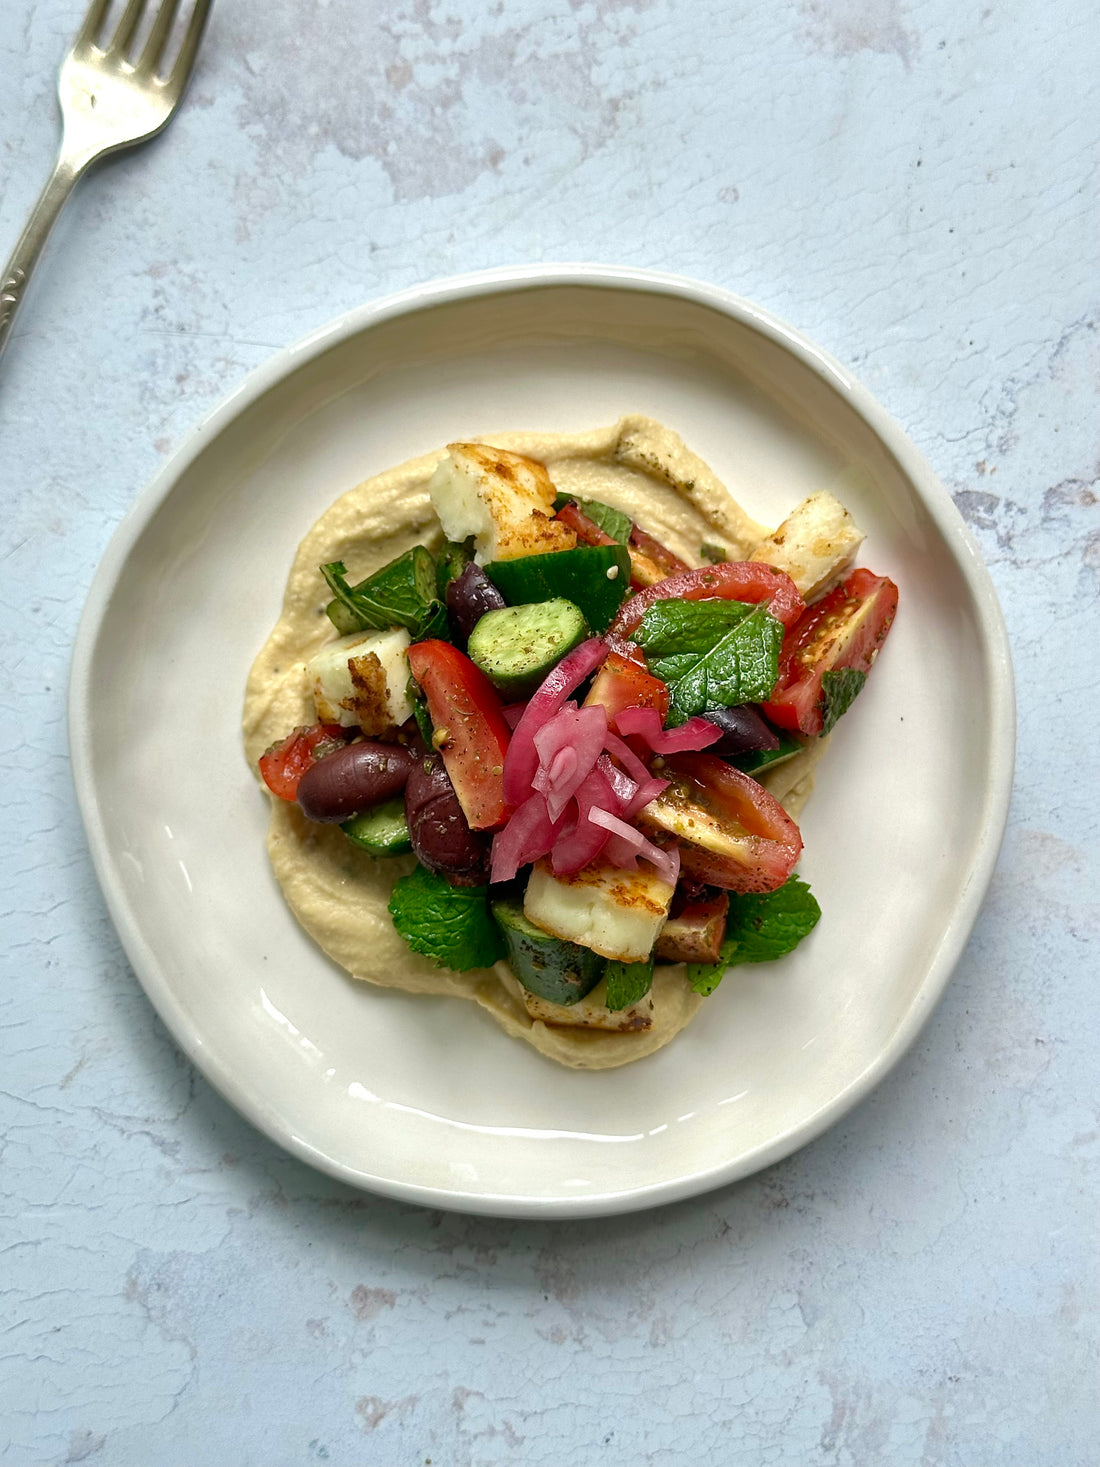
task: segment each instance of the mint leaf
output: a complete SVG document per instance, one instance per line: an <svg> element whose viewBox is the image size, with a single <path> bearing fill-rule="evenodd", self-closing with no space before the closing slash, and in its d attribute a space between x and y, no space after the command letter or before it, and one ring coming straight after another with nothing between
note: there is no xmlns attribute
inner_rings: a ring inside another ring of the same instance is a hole
<svg viewBox="0 0 1100 1467"><path fill-rule="evenodd" d="M825 672L822 677L823 722L821 736L828 734L838 720L850 707L866 681L866 673L856 669L843 669Z"/></svg>
<svg viewBox="0 0 1100 1467"><path fill-rule="evenodd" d="M446 613L436 594L436 568L430 552L424 546L415 546L355 586L347 585L345 563L338 561L322 565L320 570L335 598L327 609L330 619L342 634L357 630L403 627L416 639L429 635L446 635Z"/></svg>
<svg viewBox="0 0 1100 1467"><path fill-rule="evenodd" d="M635 963L625 963L618 960L610 960L605 968L606 984L606 1005L609 1010L618 1011L627 1008L641 1000L649 990L652 983L653 971L653 960Z"/></svg>
<svg viewBox="0 0 1100 1467"><path fill-rule="evenodd" d="M655 601L646 611L639 626L636 639L654 656L674 655L683 652L708 650L720 637L743 621L756 607L750 603L716 598L696 601L669 599Z"/></svg>
<svg viewBox="0 0 1100 1467"><path fill-rule="evenodd" d="M732 949L726 960L727 966L774 960L792 951L820 920L821 910L808 885L797 876L792 876L778 890L760 894L731 894L723 953L729 945Z"/></svg>
<svg viewBox="0 0 1100 1467"><path fill-rule="evenodd" d="M413 641L419 641L434 639L451 640L450 626L445 605L439 601L433 601L426 609L417 631L413 632Z"/></svg>
<svg viewBox="0 0 1100 1467"><path fill-rule="evenodd" d="M776 680L784 627L763 606L716 599L697 601L661 600L648 608L633 638L644 648L650 669L670 687L670 706L666 726L673 727L711 709L767 700Z"/></svg>
<svg viewBox="0 0 1100 1467"><path fill-rule="evenodd" d="M688 977L692 990L705 996L714 992L728 968L742 964L775 960L791 952L816 925L821 915L820 908L809 887L800 878L791 876L783 886L770 893L756 894L731 893L726 929L719 962L715 964L687 964Z"/></svg>
<svg viewBox="0 0 1100 1467"><path fill-rule="evenodd" d="M705 997L711 995L724 977L728 965L722 960L715 964L687 964L688 981L693 991Z"/></svg>
<svg viewBox="0 0 1100 1467"><path fill-rule="evenodd" d="M582 512L606 534L619 544L628 545L633 527L633 522L625 513L597 500L582 499L577 502Z"/></svg>
<svg viewBox="0 0 1100 1467"><path fill-rule="evenodd" d="M410 874L397 880L393 889L388 908L397 930L412 950L458 972L489 966L505 955L504 941L488 909L488 887L452 887L444 878L419 866Z"/></svg>

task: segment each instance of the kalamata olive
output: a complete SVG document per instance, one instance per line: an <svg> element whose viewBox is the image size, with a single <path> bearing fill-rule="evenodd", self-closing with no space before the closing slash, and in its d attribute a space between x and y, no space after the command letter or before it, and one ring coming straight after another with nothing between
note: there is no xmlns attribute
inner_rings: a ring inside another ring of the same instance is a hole
<svg viewBox="0 0 1100 1467"><path fill-rule="evenodd" d="M298 786L297 799L304 814L314 822L338 823L375 804L399 794L404 787L414 760L408 750L397 745L363 740L346 746L316 762L302 777Z"/></svg>
<svg viewBox="0 0 1100 1467"><path fill-rule="evenodd" d="M505 608L506 601L479 566L471 562L459 576L449 583L446 593L446 605L453 627L464 645L479 620L487 611Z"/></svg>
<svg viewBox="0 0 1100 1467"><path fill-rule="evenodd" d="M453 885L480 885L488 880L488 839L471 831L440 755L427 753L415 759L405 790L406 815L414 852L421 864L431 871L445 875Z"/></svg>
<svg viewBox="0 0 1100 1467"><path fill-rule="evenodd" d="M707 752L730 758L758 751L779 749L779 738L752 704L745 704L735 707L708 711L703 716L723 730L723 739L709 747Z"/></svg>

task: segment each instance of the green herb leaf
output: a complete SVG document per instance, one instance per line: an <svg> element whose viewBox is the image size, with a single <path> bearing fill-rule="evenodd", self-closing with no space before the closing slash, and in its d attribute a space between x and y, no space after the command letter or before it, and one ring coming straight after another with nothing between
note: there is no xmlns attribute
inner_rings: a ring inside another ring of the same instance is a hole
<svg viewBox="0 0 1100 1467"><path fill-rule="evenodd" d="M723 960L715 964L687 964L688 981L693 991L705 997L713 993L724 977L728 966Z"/></svg>
<svg viewBox="0 0 1100 1467"><path fill-rule="evenodd" d="M606 986L606 1005L609 1010L616 1011L628 1008L642 999L651 987L653 975L653 960L628 964L618 960L610 960L605 968Z"/></svg>
<svg viewBox="0 0 1100 1467"><path fill-rule="evenodd" d="M419 630L413 634L413 641L436 639L448 641L452 639L451 629L445 605L439 601L434 601L428 608L421 622Z"/></svg>
<svg viewBox="0 0 1100 1467"><path fill-rule="evenodd" d="M419 732L424 742L429 748L433 747L432 743L434 731L434 727L420 685L411 678L409 692L413 707L414 716Z"/></svg>
<svg viewBox="0 0 1100 1467"><path fill-rule="evenodd" d="M856 669L842 669L825 672L822 677L823 721L821 736L828 734L838 720L848 709L866 682L866 673Z"/></svg>
<svg viewBox="0 0 1100 1467"><path fill-rule="evenodd" d="M710 542L702 542L700 552L703 558L714 564L726 563L729 558L727 551L722 547Z"/></svg>
<svg viewBox="0 0 1100 1467"><path fill-rule="evenodd" d="M458 972L490 966L505 955L504 940L489 911L487 886L464 888L452 887L444 878L418 866L413 872L395 882L388 908L396 929L412 950Z"/></svg>
<svg viewBox="0 0 1100 1467"><path fill-rule="evenodd" d="M716 598L697 601L669 599L655 601L644 613L636 638L650 655L660 657L689 652L708 650L720 638L758 608L753 604Z"/></svg>
<svg viewBox="0 0 1100 1467"><path fill-rule="evenodd" d="M650 669L670 687L670 704L667 726L672 727L708 710L766 700L775 684L784 628L762 605L715 599L698 601L659 600L647 609L634 638L645 650Z"/></svg>
<svg viewBox="0 0 1100 1467"><path fill-rule="evenodd" d="M616 542L623 545L629 545L633 524L631 518L623 512L600 501L583 499L578 501L579 506L583 513Z"/></svg>
<svg viewBox="0 0 1100 1467"><path fill-rule="evenodd" d="M422 546L415 546L357 585L349 586L346 580L346 566L340 561L321 565L321 572L335 597L327 612L337 629L345 634L349 631L403 627L414 637L423 638L430 626L432 635L446 634L445 610L436 595L436 569L431 553Z"/></svg>
<svg viewBox="0 0 1100 1467"><path fill-rule="evenodd" d="M800 878L791 876L783 886L770 893L756 894L731 893L728 918L719 962L712 964L687 964L687 974L693 991L707 996L716 989L728 968L742 964L775 960L791 952L816 925L821 915L820 908L809 887Z"/></svg>

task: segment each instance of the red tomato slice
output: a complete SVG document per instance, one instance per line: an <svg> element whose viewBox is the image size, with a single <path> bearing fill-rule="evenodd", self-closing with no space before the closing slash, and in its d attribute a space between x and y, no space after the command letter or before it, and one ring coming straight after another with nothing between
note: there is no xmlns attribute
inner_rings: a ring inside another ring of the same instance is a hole
<svg viewBox="0 0 1100 1467"><path fill-rule="evenodd" d="M664 545L635 524L632 530L630 541L633 561L635 551L658 568L664 578L687 571L690 567Z"/></svg>
<svg viewBox="0 0 1100 1467"><path fill-rule="evenodd" d="M631 585L636 588L649 587L677 572L686 570L687 566L658 541L633 524L628 549L631 566ZM591 545L615 545L615 540L585 514L576 502L571 500L562 507L555 517L574 531L580 543Z"/></svg>
<svg viewBox="0 0 1100 1467"><path fill-rule="evenodd" d="M606 708L609 726L617 732L615 721L617 715L629 707L647 707L657 709L662 725L668 712L669 692L667 685L628 657L612 650L601 667L585 700L585 706L601 704Z"/></svg>
<svg viewBox="0 0 1100 1467"><path fill-rule="evenodd" d="M785 636L779 663L779 674L770 700L762 706L767 716L779 726L813 736L822 733L826 700L821 680L826 673L852 670L865 675L873 664L894 620L899 594L894 582L858 568L839 586L807 610Z"/></svg>
<svg viewBox="0 0 1100 1467"><path fill-rule="evenodd" d="M628 637L639 624L646 610L660 599L698 600L722 598L752 603L769 602L768 611L787 627L792 626L803 612L805 604L793 581L786 573L762 562L729 562L680 573L647 588L626 601L611 624L609 636Z"/></svg>
<svg viewBox="0 0 1100 1467"><path fill-rule="evenodd" d="M503 764L511 735L500 699L487 678L465 654L443 640L429 640L411 645L407 654L410 670L424 691L435 732L448 731L439 751L471 830L491 830L500 827L511 813L503 792Z"/></svg>
<svg viewBox="0 0 1100 1467"><path fill-rule="evenodd" d="M327 754L343 746L350 731L338 725L317 724L313 726L297 728L282 741L272 745L258 760L260 773L268 788L282 800L296 802L298 784L306 771Z"/></svg>
<svg viewBox="0 0 1100 1467"><path fill-rule="evenodd" d="M555 518L572 529L581 543L595 546L618 543L582 511L576 501L570 500L557 513Z"/></svg>
<svg viewBox="0 0 1100 1467"><path fill-rule="evenodd" d="M655 827L679 839L682 871L699 880L734 892L766 892L783 885L797 862L803 843L798 827L774 797L759 784L718 757L702 753L686 753L666 757L661 765L654 764L654 772L670 779L669 787L639 813L639 823Z"/></svg>

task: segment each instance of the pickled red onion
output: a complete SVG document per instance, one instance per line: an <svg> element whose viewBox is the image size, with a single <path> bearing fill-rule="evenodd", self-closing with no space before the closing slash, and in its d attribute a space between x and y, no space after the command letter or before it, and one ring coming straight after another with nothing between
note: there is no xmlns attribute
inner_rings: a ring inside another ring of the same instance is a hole
<svg viewBox="0 0 1100 1467"><path fill-rule="evenodd" d="M570 652L547 676L529 701L513 732L504 761L503 784L504 799L517 807L529 793L540 760L533 738L548 720L560 711L570 695L606 659L608 648L600 638L591 638Z"/></svg>
<svg viewBox="0 0 1100 1467"><path fill-rule="evenodd" d="M574 650L551 672L516 719L504 766L504 793L517 809L493 843L492 881L510 880L522 866L548 855L555 875L572 875L602 855L614 865L634 870L639 856L651 862L663 877L674 885L679 867L678 849L658 847L629 823L669 782L651 775L643 759L617 734L609 730L606 710L600 703L578 708L570 696L605 659L608 649L601 639L592 639ZM615 720L622 733L638 734L657 752L703 749L722 735L715 725L697 717L676 730L662 731L660 714L654 708L633 708L620 711Z"/></svg>
<svg viewBox="0 0 1100 1467"><path fill-rule="evenodd" d="M552 869L556 875L569 875L577 872L597 858L607 843L607 832L591 817L615 805L615 797L608 778L600 768L594 768L578 788L575 795L577 810L575 827L570 831L564 831L554 844L550 853Z"/></svg>
<svg viewBox="0 0 1100 1467"><path fill-rule="evenodd" d="M611 834L615 843L621 842L626 851L618 851L620 859L615 859L609 842L608 854L613 863L625 869L636 869L636 861L639 856L653 864L659 876L671 886L675 886L679 871L680 860L678 847L662 848L650 841L635 827L603 809L593 809L588 816L589 821L601 827ZM630 854L625 860L627 850Z"/></svg>
<svg viewBox="0 0 1100 1467"><path fill-rule="evenodd" d="M493 840L490 880L495 883L513 879L521 867L531 863L551 851L565 821L554 822L550 817L544 797L536 792L522 803L514 812L503 829L497 832Z"/></svg>
<svg viewBox="0 0 1100 1467"><path fill-rule="evenodd" d="M616 716L616 724L622 734L641 736L654 752L663 754L703 750L716 742L722 736L716 725L701 717L693 717L673 729L662 729L660 716L656 709L638 707L623 710Z"/></svg>
<svg viewBox="0 0 1100 1467"><path fill-rule="evenodd" d="M594 768L603 750L607 731L606 709L599 705L578 709L568 702L565 707L545 724L534 736L533 741L539 757L539 768L532 785L545 794L551 818L558 819L582 782Z"/></svg>

